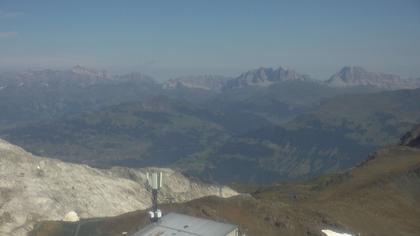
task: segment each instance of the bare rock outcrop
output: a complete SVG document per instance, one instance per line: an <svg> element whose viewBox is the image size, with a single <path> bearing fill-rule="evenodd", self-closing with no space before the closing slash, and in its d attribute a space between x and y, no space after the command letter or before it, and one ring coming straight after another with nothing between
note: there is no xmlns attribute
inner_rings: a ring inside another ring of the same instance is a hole
<svg viewBox="0 0 420 236"><path fill-rule="evenodd" d="M18 147L0 139L0 236L7 235L25 235L33 226L35 222L42 220L62 220L67 213L74 211L79 218L114 216L127 212L150 207L151 203L151 193L145 188L146 169L113 168L108 170L97 169L84 165L67 163L57 160L35 156ZM156 169L163 172L165 181L160 198L160 202L180 202L211 195L226 197L237 195L237 193L228 187L212 185L191 181L181 174L170 169Z"/></svg>
<svg viewBox="0 0 420 236"><path fill-rule="evenodd" d="M402 137L400 141L400 145L409 146L413 147L420 148L420 124L418 124L418 125L408 132Z"/></svg>

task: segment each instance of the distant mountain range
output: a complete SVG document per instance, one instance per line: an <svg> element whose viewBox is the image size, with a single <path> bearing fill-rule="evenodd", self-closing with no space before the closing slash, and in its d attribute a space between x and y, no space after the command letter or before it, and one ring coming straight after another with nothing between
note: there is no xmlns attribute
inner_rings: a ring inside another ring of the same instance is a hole
<svg viewBox="0 0 420 236"><path fill-rule="evenodd" d="M312 82L316 82L333 87L369 87L387 90L404 89L412 89L420 87L420 79L403 79L396 75L372 72L366 70L359 66L345 66L338 72L324 82L312 79L309 75L301 74L292 69L280 66L276 69L263 67L245 72L236 77L230 77L215 75L194 75L179 77L163 82L161 85L163 89L171 89L182 88L199 89L219 91L253 86L268 87L274 84L290 81ZM100 83L112 81L142 81L155 82L152 77L139 73L134 73L119 75L112 75L103 70L102 71L77 65L69 70L52 70L28 71L20 73L6 73L0 74L0 90L3 90L10 86L29 86L30 84L43 82L46 87L48 82L55 83L62 82L62 80L73 81L79 81L80 85L91 85L95 83Z"/></svg>
<svg viewBox="0 0 420 236"><path fill-rule="evenodd" d="M280 67L276 69L270 68L260 68L246 72L234 78L229 78L218 76L192 76L174 79L168 81L163 84L164 89L173 89L182 87L221 91L247 87L252 86L267 87L284 82L292 81L309 82L317 82L332 87L348 88L351 87L363 87L374 88L383 90L414 89L420 87L420 79L403 79L396 75L370 72L359 66L348 66L344 67L337 73L333 75L327 81L320 81L314 80L308 75L300 74L291 69Z"/></svg>
<svg viewBox="0 0 420 236"><path fill-rule="evenodd" d="M261 67L244 73L235 78L231 78L219 76L195 76L181 77L176 79L172 79L164 83L163 86L166 89L173 89L181 87L190 88L206 89L207 90L223 91L251 86L267 87L273 84L290 81L311 81L310 77L306 75L301 75L293 70L281 67L276 69L270 68L265 68Z"/></svg>
<svg viewBox="0 0 420 236"><path fill-rule="evenodd" d="M335 74L328 80L326 82L327 85L334 87L372 87L382 89L392 90L401 89L411 89L420 87L420 79L403 79L396 75L389 74L377 73L367 71L363 68L358 66L354 66L352 67L345 67Z"/></svg>

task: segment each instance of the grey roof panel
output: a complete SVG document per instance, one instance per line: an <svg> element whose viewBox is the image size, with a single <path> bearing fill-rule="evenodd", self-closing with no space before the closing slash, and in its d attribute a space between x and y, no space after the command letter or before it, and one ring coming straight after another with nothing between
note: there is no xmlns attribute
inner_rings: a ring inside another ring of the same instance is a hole
<svg viewBox="0 0 420 236"><path fill-rule="evenodd" d="M170 236L168 235L177 236L224 236L231 232L237 228L237 226L230 224L222 223L210 220L203 219L180 214L174 213L169 213L162 218L158 223L152 224L148 226L142 230L132 236Z"/></svg>

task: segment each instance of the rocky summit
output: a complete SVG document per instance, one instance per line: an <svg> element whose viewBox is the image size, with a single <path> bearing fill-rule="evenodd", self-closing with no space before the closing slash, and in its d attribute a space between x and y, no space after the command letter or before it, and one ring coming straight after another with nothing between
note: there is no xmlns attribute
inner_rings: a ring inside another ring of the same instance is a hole
<svg viewBox="0 0 420 236"><path fill-rule="evenodd" d="M291 69L280 66L276 69L270 68L265 68L263 67L243 73L238 77L227 82L225 87L226 89L239 88L249 86L263 86L261 87L269 86L275 83L290 81L309 81L311 80L309 76L300 74L295 71Z"/></svg>
<svg viewBox="0 0 420 236"><path fill-rule="evenodd" d="M230 80L229 79L228 77L213 75L200 75L196 76L190 76L180 77L173 79L171 79L163 83L162 86L165 89L177 89L182 88L197 89L210 90L219 91L223 89L225 85L226 81Z"/></svg>
<svg viewBox="0 0 420 236"><path fill-rule="evenodd" d="M420 87L420 80L407 79L403 79L396 75L391 74L377 73L368 71L363 68L359 66L346 66L341 69L338 73L332 75L330 79L326 81L326 84L332 87L371 87L381 89L387 89L391 90L402 89L414 89Z"/></svg>
<svg viewBox="0 0 420 236"><path fill-rule="evenodd" d="M212 75L191 76L181 77L169 80L163 84L163 89L171 89L182 88L199 89L217 91L227 91L234 89L254 86L263 87L268 87L271 85L278 83L292 81L311 81L309 76L298 73L294 70L281 66L276 69L263 67L245 72L234 78Z"/></svg>
<svg viewBox="0 0 420 236"><path fill-rule="evenodd" d="M192 181L181 174L170 169L157 168L137 169L121 168L115 167L107 170L97 169L84 165L66 163L61 161L35 156L19 147L0 139L0 235L25 235L32 229L34 224L41 220L67 220L71 214L70 219L112 216L139 209L145 209L151 206L151 194L145 186L147 171L162 171L164 175L164 182L159 202L182 202L205 196L214 195L221 197L230 197L238 194L228 187L212 185Z"/></svg>

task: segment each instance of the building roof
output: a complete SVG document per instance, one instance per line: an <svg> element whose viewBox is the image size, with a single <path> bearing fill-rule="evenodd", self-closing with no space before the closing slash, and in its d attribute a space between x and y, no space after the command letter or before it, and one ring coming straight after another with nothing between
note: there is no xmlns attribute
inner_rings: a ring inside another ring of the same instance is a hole
<svg viewBox="0 0 420 236"><path fill-rule="evenodd" d="M214 221L185 215L176 213L169 213L163 217L159 222L149 225L143 229L133 235L134 236L224 236L231 232L237 228L237 226L230 224L218 222Z"/></svg>

